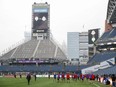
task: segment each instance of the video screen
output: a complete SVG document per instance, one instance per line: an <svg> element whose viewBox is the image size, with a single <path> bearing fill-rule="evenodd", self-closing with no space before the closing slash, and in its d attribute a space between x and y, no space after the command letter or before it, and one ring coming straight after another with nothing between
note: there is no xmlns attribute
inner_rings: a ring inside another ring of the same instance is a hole
<svg viewBox="0 0 116 87"><path fill-rule="evenodd" d="M37 9L33 9L33 25L32 29L33 27L33 32L37 32L37 30L46 30L48 29L48 9L46 8L40 8L42 9L39 8ZM44 31L44 32L45 32L46 31Z"/></svg>
<svg viewBox="0 0 116 87"><path fill-rule="evenodd" d="M99 29L91 29L93 30L89 30L88 33L89 44L92 44L98 39L99 35Z"/></svg>

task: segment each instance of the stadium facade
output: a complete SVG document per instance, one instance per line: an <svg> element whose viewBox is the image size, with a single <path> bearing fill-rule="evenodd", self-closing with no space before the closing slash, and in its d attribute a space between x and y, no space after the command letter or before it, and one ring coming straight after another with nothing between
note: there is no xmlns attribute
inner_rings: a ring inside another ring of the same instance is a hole
<svg viewBox="0 0 116 87"><path fill-rule="evenodd" d="M79 41L78 43L79 39L79 32L68 32L67 35L67 52L69 60L73 63L74 62L76 62L78 65L79 59Z"/></svg>
<svg viewBox="0 0 116 87"><path fill-rule="evenodd" d="M116 25L115 27L116 23L116 0L109 0L108 4L106 21L105 22L105 31L102 36L96 40L95 42L95 38L91 39L94 43L96 50L95 54L92 57L88 62L86 66L80 66L74 65L76 66L70 65L65 65L59 64L58 66L58 63L61 63L67 60L67 57L61 49L55 42L51 37L50 32L50 23L49 15L50 17L49 11L50 13L50 7L48 3L34 3L32 7L32 25L31 40L28 41L16 47L8 52L4 54L0 57L0 65L1 63L0 69L0 73L3 72L47 72L78 72L82 71L83 74L87 74L91 73L96 74L102 74L100 75L107 74L116 74ZM25 65L23 66L16 66L18 65Z"/></svg>
<svg viewBox="0 0 116 87"><path fill-rule="evenodd" d="M96 42L94 43L96 48L96 51L92 58L88 61L88 65L92 65L90 67L83 69L82 68L82 73L85 74L92 73L98 75L96 74L101 75L108 74L106 75L112 74L116 74L116 0L109 0L107 10L107 14L105 24L105 28L104 33L100 36L102 37L98 38Z"/></svg>
<svg viewBox="0 0 116 87"><path fill-rule="evenodd" d="M21 65L29 65L33 64L31 65L48 64L55 64L53 63L58 64L60 62L66 61L67 59L67 57L60 47L53 39L50 35L50 6L47 2L45 3L34 3L32 6L32 24L31 41L30 39L26 42L22 44L21 44L8 52L4 54L2 54L1 58L0 56L0 61L1 65L18 65L16 64Z"/></svg>
<svg viewBox="0 0 116 87"><path fill-rule="evenodd" d="M77 64L81 65L86 64L88 60L88 32L68 32L67 35L67 47L68 57L72 64L76 64L79 65Z"/></svg>

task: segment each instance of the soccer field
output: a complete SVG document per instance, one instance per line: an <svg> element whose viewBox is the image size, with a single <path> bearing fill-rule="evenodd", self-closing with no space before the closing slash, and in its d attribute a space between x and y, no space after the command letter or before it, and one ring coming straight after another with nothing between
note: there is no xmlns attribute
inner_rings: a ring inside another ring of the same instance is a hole
<svg viewBox="0 0 116 87"><path fill-rule="evenodd" d="M0 78L0 87L109 87L111 86L107 86L94 81L95 82L90 82L86 80L83 82L80 80L74 81L70 80L70 83L67 83L67 81L63 82L61 81L59 82L55 81L54 82L52 78L48 79L49 78L37 78L37 79L35 82L33 77L31 80L30 85L27 84L27 80L24 78Z"/></svg>

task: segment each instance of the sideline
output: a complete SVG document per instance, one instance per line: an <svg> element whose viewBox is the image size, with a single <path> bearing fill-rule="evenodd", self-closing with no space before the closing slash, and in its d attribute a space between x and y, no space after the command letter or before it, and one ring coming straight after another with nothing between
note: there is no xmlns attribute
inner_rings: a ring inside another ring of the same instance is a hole
<svg viewBox="0 0 116 87"><path fill-rule="evenodd" d="M87 81L90 83L96 86L96 87L100 87L100 86L96 84L91 81Z"/></svg>
<svg viewBox="0 0 116 87"><path fill-rule="evenodd" d="M93 83L95 86L100 87L100 86L94 83Z"/></svg>
<svg viewBox="0 0 116 87"><path fill-rule="evenodd" d="M0 76L1 77L2 77L4 76Z"/></svg>

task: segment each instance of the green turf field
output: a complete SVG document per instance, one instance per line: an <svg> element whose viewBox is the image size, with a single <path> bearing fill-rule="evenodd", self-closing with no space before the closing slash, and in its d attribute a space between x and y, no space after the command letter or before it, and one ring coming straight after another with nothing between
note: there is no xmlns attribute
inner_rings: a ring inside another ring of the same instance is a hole
<svg viewBox="0 0 116 87"><path fill-rule="evenodd" d="M0 87L109 87L111 86L107 86L94 81L94 82L91 83L87 81L87 80L83 82L79 80L77 80L77 82L71 80L70 83L65 82L67 81L63 82L62 81L58 83L57 81L53 81L53 80L51 77L50 79L46 78L37 78L37 81L35 82L33 77L31 80L30 85L27 84L27 80L24 78L19 79L21 78L0 78Z"/></svg>

